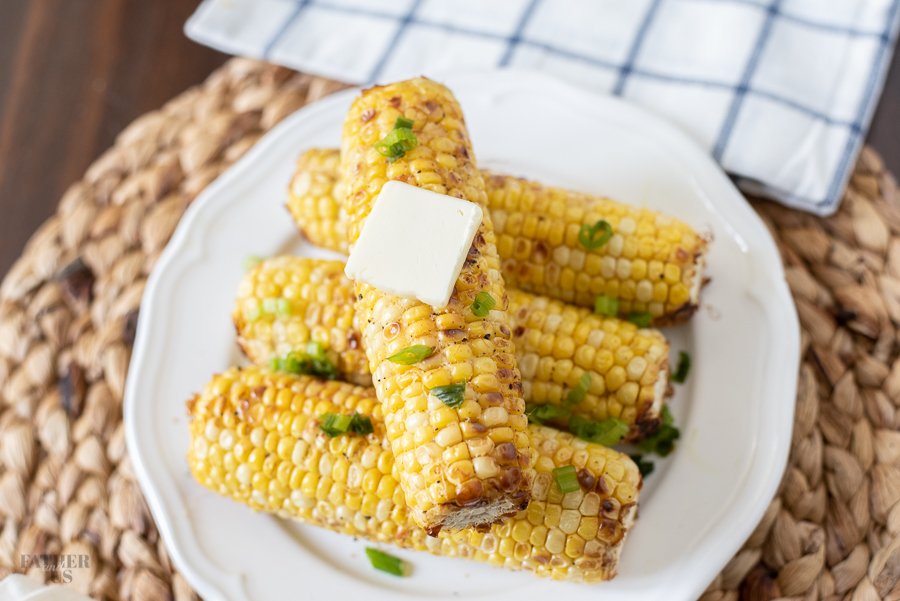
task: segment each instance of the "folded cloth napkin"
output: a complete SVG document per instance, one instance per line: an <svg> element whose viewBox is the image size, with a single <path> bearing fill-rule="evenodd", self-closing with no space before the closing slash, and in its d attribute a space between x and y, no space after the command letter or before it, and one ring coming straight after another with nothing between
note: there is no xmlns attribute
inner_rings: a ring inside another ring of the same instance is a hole
<svg viewBox="0 0 900 601"><path fill-rule="evenodd" d="M13 574L0 581L0 600L5 601L91 601L89 597L80 594L70 588L58 585L46 586L26 576L18 574Z"/></svg>
<svg viewBox="0 0 900 601"><path fill-rule="evenodd" d="M716 159L745 191L772 197L788 205L827 216L837 209L880 93L896 37L900 0L228 0L205 0L185 25L190 38L229 53L264 59L315 74L360 84L398 80L418 75L463 68L512 67L539 70L595 90L620 95L679 124Z"/></svg>

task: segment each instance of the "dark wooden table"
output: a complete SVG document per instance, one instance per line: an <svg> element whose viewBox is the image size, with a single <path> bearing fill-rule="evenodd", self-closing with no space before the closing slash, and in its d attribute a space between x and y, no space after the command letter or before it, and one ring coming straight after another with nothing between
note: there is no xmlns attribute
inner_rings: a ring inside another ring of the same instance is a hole
<svg viewBox="0 0 900 601"><path fill-rule="evenodd" d="M113 143L116 134L138 115L160 106L190 85L200 82L228 57L185 39L181 28L200 0L0 0L0 275L5 274L32 233L51 215L64 190L81 176L92 160ZM900 61L895 60L868 140L883 154L891 171L900 175Z"/></svg>

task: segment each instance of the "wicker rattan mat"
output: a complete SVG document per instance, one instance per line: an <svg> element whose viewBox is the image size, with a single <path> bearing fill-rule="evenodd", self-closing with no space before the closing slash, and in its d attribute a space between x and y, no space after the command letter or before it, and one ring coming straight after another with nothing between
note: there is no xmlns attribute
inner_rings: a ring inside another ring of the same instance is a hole
<svg viewBox="0 0 900 601"><path fill-rule="evenodd" d="M125 451L121 402L138 309L147 276L190 201L267 130L296 109L344 86L338 83L247 60L235 58L198 86L131 124L61 200L57 213L36 233L0 287L0 578L22 570L43 581L53 574L21 557L55 553L88 557L90 566L71 570L72 586L99 599L196 599L196 595L173 568L137 484ZM791 458L780 491L752 536L711 585L702 599L767 601L774 598L875 600L900 598L900 339L900 196L894 179L871 149L863 151L841 210L825 220L765 202L753 203L778 242L802 323L802 362Z"/></svg>

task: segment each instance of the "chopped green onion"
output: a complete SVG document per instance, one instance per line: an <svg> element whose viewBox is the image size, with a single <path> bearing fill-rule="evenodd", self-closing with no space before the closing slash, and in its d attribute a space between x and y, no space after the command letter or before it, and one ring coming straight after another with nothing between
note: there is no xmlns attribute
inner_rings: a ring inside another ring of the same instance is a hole
<svg viewBox="0 0 900 601"><path fill-rule="evenodd" d="M617 316L619 308L619 300L608 296L600 296L596 298L594 312L599 315L605 315L611 317Z"/></svg>
<svg viewBox="0 0 900 601"><path fill-rule="evenodd" d="M396 120L394 125L394 129L412 129L414 122L412 119L409 119L402 116L398 116Z"/></svg>
<svg viewBox="0 0 900 601"><path fill-rule="evenodd" d="M691 366L691 360L688 353L684 351L679 351L679 360L676 372L670 375L670 380L677 383L683 383L685 381Z"/></svg>
<svg viewBox="0 0 900 601"><path fill-rule="evenodd" d="M353 418L349 415L327 413L319 417L321 422L318 427L327 435L331 438L347 433L350 428Z"/></svg>
<svg viewBox="0 0 900 601"><path fill-rule="evenodd" d="M248 321L253 322L257 320L262 316L263 312L262 307L257 304L252 307L251 309L247 311L247 315Z"/></svg>
<svg viewBox="0 0 900 601"><path fill-rule="evenodd" d="M645 477L652 473L655 467L653 462L643 460L643 455L638 454L636 455L631 455L630 458L634 461L637 466L642 477Z"/></svg>
<svg viewBox="0 0 900 601"><path fill-rule="evenodd" d="M489 293L481 291L477 294L473 303L471 306L472 312L478 317L485 318L496 305L496 301Z"/></svg>
<svg viewBox="0 0 900 601"><path fill-rule="evenodd" d="M583 401L587 392L592 385L592 379L589 373L585 372L579 380L575 388L574 388L566 395L565 404L571 407Z"/></svg>
<svg viewBox="0 0 900 601"><path fill-rule="evenodd" d="M466 382L464 381L459 383L439 386L429 389L429 393L434 395L446 405L452 408L457 408L461 406L464 400L466 386Z"/></svg>
<svg viewBox="0 0 900 601"><path fill-rule="evenodd" d="M279 362L279 370L300 375L304 373L304 364L294 356L289 355Z"/></svg>
<svg viewBox="0 0 900 601"><path fill-rule="evenodd" d="M592 380L590 374L585 372L579 380L575 387L569 392L561 405L546 404L540 405L526 405L525 413L531 421L540 424L552 419L562 418L570 415L573 407L584 400L586 393L592 385Z"/></svg>
<svg viewBox="0 0 900 601"><path fill-rule="evenodd" d="M661 412L662 417L663 421L662 422L663 426L672 426L674 423L674 418L672 415L668 405L663 405Z"/></svg>
<svg viewBox="0 0 900 601"><path fill-rule="evenodd" d="M329 413L320 416L321 423L318 427L330 437L334 437L351 432L363 436L374 431L371 421L368 417L355 413L351 416Z"/></svg>
<svg viewBox="0 0 900 601"><path fill-rule="evenodd" d="M281 371L298 375L309 375L332 380L338 378L339 372L327 357L324 346L318 341L309 341L303 351L293 351L282 359L274 358L270 361L271 368L276 371Z"/></svg>
<svg viewBox="0 0 900 601"><path fill-rule="evenodd" d="M264 260L262 257L255 255L248 255L244 260L243 265L244 271L249 271L255 267Z"/></svg>
<svg viewBox="0 0 900 601"><path fill-rule="evenodd" d="M378 570L386 572L393 575L402 577L407 575L408 569L405 562L401 559L393 556L371 547L366 547L366 554L374 568Z"/></svg>
<svg viewBox="0 0 900 601"><path fill-rule="evenodd" d="M337 368L327 359L313 359L307 374L330 380L338 379L339 373Z"/></svg>
<svg viewBox="0 0 900 601"><path fill-rule="evenodd" d="M531 422L541 424L552 419L560 418L568 416L572 410L569 407L561 405L546 404L542 405L532 405L526 405L525 413Z"/></svg>
<svg viewBox="0 0 900 601"><path fill-rule="evenodd" d="M663 420L663 424L655 433L647 438L638 445L641 450L647 453L655 453L663 457L669 455L674 449L675 441L680 438L680 430L673 425L674 420L669 410L668 406L663 406L662 414Z"/></svg>
<svg viewBox="0 0 900 601"><path fill-rule="evenodd" d="M552 474L557 485L559 492L563 494L574 492L580 489L580 485L577 478L577 471L574 465L567 465L565 466L556 468L552 470Z"/></svg>
<svg viewBox="0 0 900 601"><path fill-rule="evenodd" d="M589 250L594 250L601 247L609 241L613 235L611 223L601 219L592 226L586 224L581 226L578 236L579 241L583 247Z"/></svg>
<svg viewBox="0 0 900 601"><path fill-rule="evenodd" d="M624 435L628 433L629 427L626 423L614 417L609 417L601 422L587 419L577 415L572 415L569 420L569 430L578 437L584 440L605 446L612 446L619 443Z"/></svg>
<svg viewBox="0 0 900 601"><path fill-rule="evenodd" d="M374 429L370 418L356 413L354 413L351 420L350 430L361 436L373 433Z"/></svg>
<svg viewBox="0 0 900 601"><path fill-rule="evenodd" d="M404 349L386 359L392 362L403 365L411 365L417 363L430 356L433 352L433 348L426 345L414 345Z"/></svg>
<svg viewBox="0 0 900 601"><path fill-rule="evenodd" d="M307 343L305 351L308 356L313 359L325 359L325 352L324 345L320 342L311 340Z"/></svg>
<svg viewBox="0 0 900 601"><path fill-rule="evenodd" d="M277 309L277 298L267 298L263 300L262 306L262 310L264 314L272 314L276 313Z"/></svg>
<svg viewBox="0 0 900 601"><path fill-rule="evenodd" d="M289 300L284 298L278 298L276 301L276 311L277 316L281 318L285 318L289 316L291 312L291 304Z"/></svg>
<svg viewBox="0 0 900 601"><path fill-rule="evenodd" d="M396 128L390 132L381 140L374 145L375 149L391 163L404 156L406 152L413 150L418 144L417 139L411 129L403 128Z"/></svg>
<svg viewBox="0 0 900 601"><path fill-rule="evenodd" d="M631 312L628 316L627 321L631 322L641 328L647 327L651 322L653 318L652 314L645 312Z"/></svg>

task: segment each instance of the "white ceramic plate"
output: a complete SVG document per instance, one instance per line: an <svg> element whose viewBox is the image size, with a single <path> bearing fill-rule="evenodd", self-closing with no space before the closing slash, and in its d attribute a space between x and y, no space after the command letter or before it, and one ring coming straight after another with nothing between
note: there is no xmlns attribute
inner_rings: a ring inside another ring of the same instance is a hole
<svg viewBox="0 0 900 601"><path fill-rule="evenodd" d="M246 255L327 254L301 242L283 205L295 160L305 148L338 146L342 120L356 91L338 93L294 114L262 139L248 154L206 189L188 211L147 284L126 391L125 417L128 448L153 515L177 567L207 601L268 601L302 599L488 598L499 601L546 598L625 600L689 601L697 597L752 531L775 492L788 456L799 358L799 327L776 248L763 224L716 164L676 127L617 99L595 95L538 75L508 72L460 74L443 78L463 105L480 165L663 210L715 236L707 262L711 282L703 292L703 308L688 325L667 331L674 351L689 350L694 363L687 383L678 387L671 407L683 434L678 450L648 477L640 501L640 517L625 546L617 579L597 587L554 582L462 560L391 550L414 564L415 574L403 580L372 570L363 552L365 542L257 513L204 489L191 479L185 457L189 440L184 402L214 374L239 361L229 314Z"/></svg>

